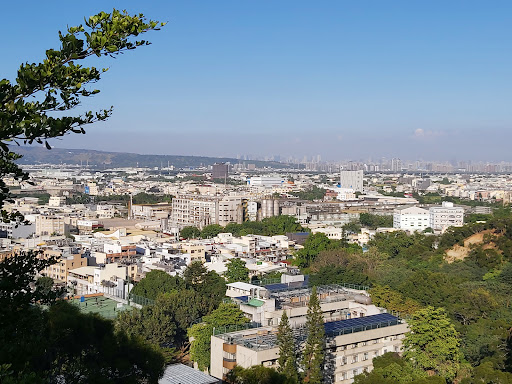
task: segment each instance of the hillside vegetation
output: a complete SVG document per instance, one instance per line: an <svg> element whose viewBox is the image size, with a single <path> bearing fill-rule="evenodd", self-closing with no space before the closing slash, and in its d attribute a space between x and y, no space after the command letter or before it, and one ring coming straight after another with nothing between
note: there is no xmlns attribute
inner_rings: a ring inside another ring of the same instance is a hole
<svg viewBox="0 0 512 384"><path fill-rule="evenodd" d="M456 332L451 358L440 362L439 369L431 367L423 373L442 380L435 382L482 383L512 383L512 215L508 207L496 211L486 222L472 223L460 228L450 228L441 237L419 233L411 235L401 232L377 234L371 242L369 251L341 246L328 239L315 239L323 246L319 252L302 251L311 255L308 265L304 267L311 272L310 281L314 283L351 283L368 285L375 304L400 313L404 317L413 319L426 318L426 314L436 314L437 308L442 308ZM423 369L411 360L383 359L384 368L362 376L355 382L360 384L398 382L388 380L391 368L388 364L401 369Z"/></svg>

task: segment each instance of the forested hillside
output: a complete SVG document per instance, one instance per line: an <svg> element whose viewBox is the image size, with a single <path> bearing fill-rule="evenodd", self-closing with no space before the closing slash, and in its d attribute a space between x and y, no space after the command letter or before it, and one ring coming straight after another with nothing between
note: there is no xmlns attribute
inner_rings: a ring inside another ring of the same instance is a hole
<svg viewBox="0 0 512 384"><path fill-rule="evenodd" d="M442 382L481 383L512 383L512 307L512 216L508 207L496 211L483 222L472 223L460 228L451 228L441 236L420 233L411 235L401 232L378 234L371 243L368 252L328 239L319 234L312 236L305 249L298 254L298 260L305 271L311 273L310 280L312 284L321 284L346 282L368 285L375 304L400 313L419 329L432 328L432 334L424 340L425 354L408 359L385 357L375 363L378 368L371 373L359 376L355 383L413 383L412 377L434 376ZM464 246L466 240L466 252L463 258L455 259L447 256L455 248ZM435 321L446 314L450 322L441 326ZM454 339L448 339L443 332L453 326ZM419 376L410 375L405 372L416 372ZM479 241L467 241L472 236Z"/></svg>

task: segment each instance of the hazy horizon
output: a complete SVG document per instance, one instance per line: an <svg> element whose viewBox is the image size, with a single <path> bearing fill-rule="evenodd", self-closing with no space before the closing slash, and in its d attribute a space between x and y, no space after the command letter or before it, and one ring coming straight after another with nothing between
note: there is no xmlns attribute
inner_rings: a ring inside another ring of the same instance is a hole
<svg viewBox="0 0 512 384"><path fill-rule="evenodd" d="M166 28L143 37L154 43L113 60L91 60L92 65L111 67L98 84L101 94L84 102L84 108L93 109L115 107L113 117L107 122L86 127L87 135L72 135L51 142L54 146L126 152L235 157L239 154L297 156L321 156L325 160L391 157L447 160L512 161L508 143L512 140L512 59L509 16L512 11L512 3L505 1L486 3L473 1L455 2L434 1L426 3L403 1L364 3L332 1L317 3L302 1L262 2L239 2L235 1L150 3L101 1L83 2L58 1L26 5L18 1L4 4L5 14L24 16L23 28L15 17L6 18L0 26L4 54L0 63L1 77L13 79L21 62L41 61L45 49L57 47L59 31L83 21L83 17L117 6L132 12L142 12L149 18L168 22Z"/></svg>

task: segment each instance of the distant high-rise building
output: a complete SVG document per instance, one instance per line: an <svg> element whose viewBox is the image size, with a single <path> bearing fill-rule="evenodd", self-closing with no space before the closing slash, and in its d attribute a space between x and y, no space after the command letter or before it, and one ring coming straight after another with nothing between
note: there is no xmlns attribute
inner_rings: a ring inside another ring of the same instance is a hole
<svg viewBox="0 0 512 384"><path fill-rule="evenodd" d="M401 172L402 170L402 161L398 158L393 158L391 162L391 171L396 172Z"/></svg>
<svg viewBox="0 0 512 384"><path fill-rule="evenodd" d="M357 192L357 191L362 192L363 190L363 178L364 174L362 170L356 171L341 171L340 180L340 188L352 189Z"/></svg>
<svg viewBox="0 0 512 384"><path fill-rule="evenodd" d="M228 174L228 165L224 163L214 163L212 167L212 178L215 179L223 179L227 178Z"/></svg>

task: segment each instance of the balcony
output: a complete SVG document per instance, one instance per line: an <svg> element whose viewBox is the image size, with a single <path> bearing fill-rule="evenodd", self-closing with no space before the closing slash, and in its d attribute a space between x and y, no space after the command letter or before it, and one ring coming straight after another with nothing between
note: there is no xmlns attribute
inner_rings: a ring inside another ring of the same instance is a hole
<svg viewBox="0 0 512 384"><path fill-rule="evenodd" d="M223 351L228 353L231 354L235 354L236 352L236 344L228 344L224 343L223 346Z"/></svg>
<svg viewBox="0 0 512 384"><path fill-rule="evenodd" d="M223 358L223 367L227 369L233 369L236 365L236 359L231 359Z"/></svg>

